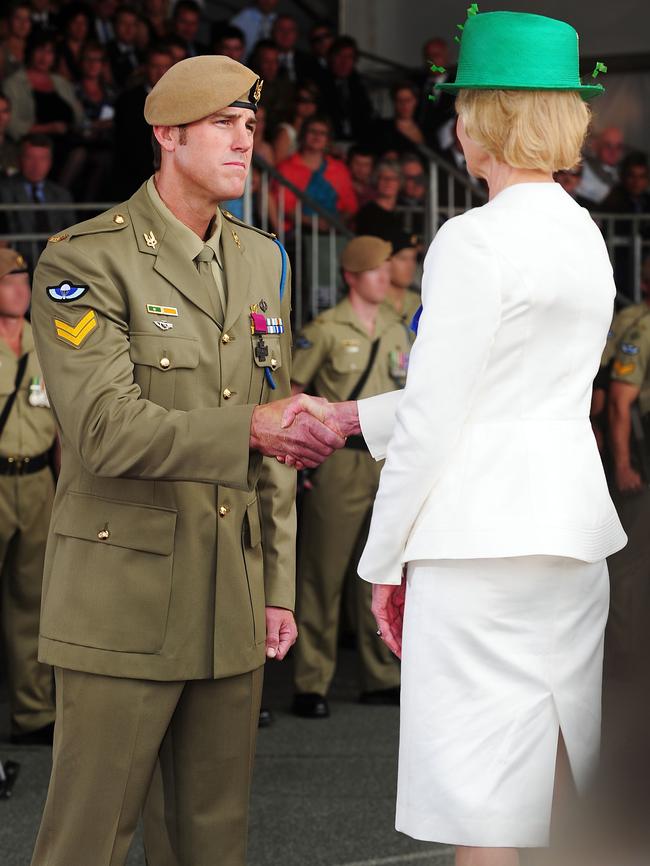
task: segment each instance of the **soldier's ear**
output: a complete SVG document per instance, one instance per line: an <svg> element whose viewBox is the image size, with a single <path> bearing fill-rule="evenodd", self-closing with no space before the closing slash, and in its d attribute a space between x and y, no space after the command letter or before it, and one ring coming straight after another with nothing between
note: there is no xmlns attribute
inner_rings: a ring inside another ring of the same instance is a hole
<svg viewBox="0 0 650 866"><path fill-rule="evenodd" d="M171 152L175 151L178 144L178 127L164 126L152 126L152 132L161 149L167 152Z"/></svg>

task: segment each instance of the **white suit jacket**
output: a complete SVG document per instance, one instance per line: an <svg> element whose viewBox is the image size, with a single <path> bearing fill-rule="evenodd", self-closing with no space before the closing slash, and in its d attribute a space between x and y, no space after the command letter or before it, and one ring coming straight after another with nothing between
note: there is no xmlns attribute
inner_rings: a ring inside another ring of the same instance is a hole
<svg viewBox="0 0 650 866"><path fill-rule="evenodd" d="M609 495L589 416L592 388L612 316L615 288L608 254L600 232L588 214L556 183L525 183L506 188L489 203L448 221L439 231L425 258L422 292L423 311L411 357L405 390L359 402L362 432L375 459L386 456L365 551L359 565L359 576L373 583L400 583L402 565L411 560L504 557L547 554L595 562L623 547L627 540Z"/></svg>

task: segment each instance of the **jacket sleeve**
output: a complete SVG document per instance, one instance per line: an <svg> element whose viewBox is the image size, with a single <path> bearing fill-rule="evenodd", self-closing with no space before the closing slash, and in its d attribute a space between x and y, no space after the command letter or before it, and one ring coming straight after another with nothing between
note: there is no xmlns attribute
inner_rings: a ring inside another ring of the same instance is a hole
<svg viewBox="0 0 650 866"><path fill-rule="evenodd" d="M265 605L294 610L295 600L296 510L295 506L296 484L296 472L280 463L274 458L263 458L258 487L258 494L261 515L265 594ZM272 393L270 400L283 399L290 395L290 366L291 351L290 312L290 274L288 274L285 292L282 304L282 316L285 326L281 347L282 357L289 360L276 373L276 389Z"/></svg>
<svg viewBox="0 0 650 866"><path fill-rule="evenodd" d="M11 103L11 115L7 130L12 137L17 141L27 134L35 122L35 109L33 97L29 88L25 72L21 70L8 78L4 84L4 91Z"/></svg>
<svg viewBox="0 0 650 866"><path fill-rule="evenodd" d="M52 405L65 444L73 450L90 473L107 477L199 481L249 490L254 488L262 457L249 451L252 405L201 408L188 411L168 409L142 398L140 389L134 380L134 368L130 358L127 303L109 275L109 269L100 267L82 237L48 246L41 257L35 274L32 304L32 321L36 346ZM61 303L51 300L46 289L72 278L89 288L76 300ZM80 341L77 348L60 335L57 320L68 326Z"/></svg>
<svg viewBox="0 0 650 866"><path fill-rule="evenodd" d="M399 403L403 394L403 389L388 392L358 401L358 412L362 435L371 454L376 461L383 460L386 456L388 445L394 431L396 414Z"/></svg>
<svg viewBox="0 0 650 866"><path fill-rule="evenodd" d="M422 296L423 311L410 359L406 386L397 409L394 433L390 441L374 507L368 541L358 568L361 578L373 583L400 584L405 546L416 519L427 498L435 493L436 484L459 437L481 383L499 321L501 308L498 263L473 214L467 214L448 221L437 234L425 261ZM459 338L463 347L462 358L458 353Z"/></svg>

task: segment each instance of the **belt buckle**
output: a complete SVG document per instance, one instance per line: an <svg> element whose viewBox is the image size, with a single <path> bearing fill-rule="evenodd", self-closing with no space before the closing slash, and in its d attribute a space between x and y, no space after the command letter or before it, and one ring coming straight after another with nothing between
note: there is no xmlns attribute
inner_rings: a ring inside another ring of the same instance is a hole
<svg viewBox="0 0 650 866"><path fill-rule="evenodd" d="M24 470L30 459L29 457L21 458L9 457L8 461L11 466L11 470L10 474L18 476L22 475Z"/></svg>

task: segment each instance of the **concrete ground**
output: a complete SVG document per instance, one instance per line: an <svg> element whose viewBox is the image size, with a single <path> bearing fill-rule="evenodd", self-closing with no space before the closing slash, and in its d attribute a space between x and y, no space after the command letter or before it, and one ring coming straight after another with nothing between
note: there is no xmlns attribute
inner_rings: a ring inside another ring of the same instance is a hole
<svg viewBox="0 0 650 866"><path fill-rule="evenodd" d="M252 802L248 866L398 866L409 863L418 866L451 866L453 859L447 846L424 844L395 832L394 825L398 723L398 708L358 705L354 653L344 650L331 696L332 717L327 720L302 720L290 715L291 687L290 662L268 665L264 703L274 709L275 721L271 729L260 730ZM22 765L12 800L0 801L0 865L5 866L28 866L48 783L51 759L51 750L41 747L13 747L7 743L7 704L0 695L0 758L17 760ZM145 866L141 843L135 839L127 866Z"/></svg>

